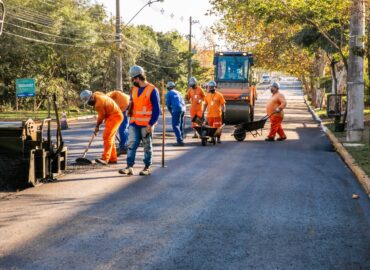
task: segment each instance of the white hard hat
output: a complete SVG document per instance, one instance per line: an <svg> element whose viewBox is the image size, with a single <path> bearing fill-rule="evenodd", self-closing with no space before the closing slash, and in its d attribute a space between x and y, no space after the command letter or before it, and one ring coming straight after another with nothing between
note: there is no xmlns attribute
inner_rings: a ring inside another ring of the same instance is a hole
<svg viewBox="0 0 370 270"><path fill-rule="evenodd" d="M171 81L167 83L166 87L168 88L173 87L174 88L175 87L175 83Z"/></svg>
<svg viewBox="0 0 370 270"><path fill-rule="evenodd" d="M277 87L275 88L280 89L280 84L277 82L273 82L271 85L271 87Z"/></svg>
<svg viewBox="0 0 370 270"><path fill-rule="evenodd" d="M87 103L92 95L92 91L88 90L83 90L80 94L80 99L85 103Z"/></svg>
<svg viewBox="0 0 370 270"><path fill-rule="evenodd" d="M197 79L195 77L191 77L189 80L188 84L189 86L193 86L197 85Z"/></svg>
<svg viewBox="0 0 370 270"><path fill-rule="evenodd" d="M133 78L139 75L143 75L143 76L145 75L145 71L144 70L141 66L135 65L130 68L129 73L130 77Z"/></svg>
<svg viewBox="0 0 370 270"><path fill-rule="evenodd" d="M207 87L216 87L217 85L215 81L209 81L207 85L209 86Z"/></svg>

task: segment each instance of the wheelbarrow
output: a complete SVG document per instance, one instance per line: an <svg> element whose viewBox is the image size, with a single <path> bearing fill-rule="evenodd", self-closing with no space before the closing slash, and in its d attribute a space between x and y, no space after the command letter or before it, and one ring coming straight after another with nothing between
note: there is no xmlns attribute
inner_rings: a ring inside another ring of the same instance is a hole
<svg viewBox="0 0 370 270"><path fill-rule="evenodd" d="M267 115L257 121L244 122L235 126L237 128L233 131L235 132L231 135L237 140L235 141L244 141L248 132L250 132L251 133L253 137L261 136L262 135L262 131L266 123L266 121L273 115Z"/></svg>
<svg viewBox="0 0 370 270"><path fill-rule="evenodd" d="M223 125L218 128L211 127L207 125L204 125L200 126L196 126L195 129L199 136L201 140L202 145L206 147L207 143L209 140L210 138L210 142L214 145L216 144L216 138L221 134L222 128L225 126Z"/></svg>

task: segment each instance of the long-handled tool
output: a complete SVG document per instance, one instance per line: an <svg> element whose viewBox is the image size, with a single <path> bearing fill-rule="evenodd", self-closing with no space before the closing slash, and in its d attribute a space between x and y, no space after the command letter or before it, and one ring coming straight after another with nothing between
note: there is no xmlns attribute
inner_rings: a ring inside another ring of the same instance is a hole
<svg viewBox="0 0 370 270"><path fill-rule="evenodd" d="M82 156L76 159L76 163L80 165L91 165L95 163L95 161L92 161L86 158L85 158L88 151L93 141L96 136L96 133L94 132Z"/></svg>

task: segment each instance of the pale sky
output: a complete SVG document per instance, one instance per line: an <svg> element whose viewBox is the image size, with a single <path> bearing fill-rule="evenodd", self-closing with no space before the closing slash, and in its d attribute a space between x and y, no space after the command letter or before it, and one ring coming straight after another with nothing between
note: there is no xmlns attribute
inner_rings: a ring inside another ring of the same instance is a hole
<svg viewBox="0 0 370 270"><path fill-rule="evenodd" d="M158 2L144 8L134 19L131 24L135 25L139 24L150 25L157 31L164 31L177 30L186 36L189 32L189 17L192 16L194 20L199 20L199 24L194 24L193 29L193 35L197 41L202 42L202 34L201 27L211 26L217 18L213 16L205 16L205 14L211 6L208 0L164 0L164 2ZM149 1L145 0L121 0L121 15L123 23L127 23L135 14L142 7ZM116 0L96 0L97 2L102 3L106 6L108 13L115 15L115 8ZM162 16L161 10L165 10ZM170 17L173 13L173 18ZM182 16L183 21L180 20Z"/></svg>

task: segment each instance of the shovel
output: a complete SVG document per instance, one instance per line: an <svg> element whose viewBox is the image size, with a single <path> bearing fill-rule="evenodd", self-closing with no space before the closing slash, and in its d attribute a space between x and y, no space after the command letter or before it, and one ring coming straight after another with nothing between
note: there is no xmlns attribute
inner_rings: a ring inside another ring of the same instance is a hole
<svg viewBox="0 0 370 270"><path fill-rule="evenodd" d="M94 132L82 156L83 157L80 157L76 159L76 163L80 165L91 165L95 163L95 161L92 161L86 158L85 158L88 151L90 147L92 142L94 139L96 135L96 133Z"/></svg>

